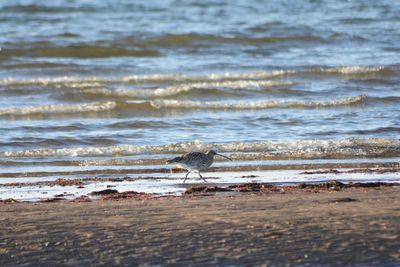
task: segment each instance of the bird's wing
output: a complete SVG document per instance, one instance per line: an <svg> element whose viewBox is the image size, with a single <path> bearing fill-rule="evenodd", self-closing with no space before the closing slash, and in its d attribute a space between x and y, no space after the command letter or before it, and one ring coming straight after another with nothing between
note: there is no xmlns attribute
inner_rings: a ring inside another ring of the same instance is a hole
<svg viewBox="0 0 400 267"><path fill-rule="evenodd" d="M176 157L172 159L167 160L167 163L176 163L180 162L183 158L183 156L178 156L180 157Z"/></svg>

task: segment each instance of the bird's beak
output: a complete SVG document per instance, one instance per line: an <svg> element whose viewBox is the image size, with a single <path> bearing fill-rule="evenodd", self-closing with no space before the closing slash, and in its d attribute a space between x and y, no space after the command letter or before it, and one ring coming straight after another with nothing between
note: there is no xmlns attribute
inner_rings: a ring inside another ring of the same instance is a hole
<svg viewBox="0 0 400 267"><path fill-rule="evenodd" d="M225 158L231 161L232 161L232 159L228 157L218 153L215 154L221 157Z"/></svg>

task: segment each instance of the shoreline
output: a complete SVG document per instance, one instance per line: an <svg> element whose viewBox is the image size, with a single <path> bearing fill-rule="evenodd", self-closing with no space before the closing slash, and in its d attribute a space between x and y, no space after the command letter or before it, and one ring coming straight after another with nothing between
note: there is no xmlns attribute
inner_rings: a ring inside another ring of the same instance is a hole
<svg viewBox="0 0 400 267"><path fill-rule="evenodd" d="M400 182L378 182L342 182L338 180L332 180L324 182L295 182L283 184L284 183L260 183L255 181L234 183L189 183L179 185L185 189L178 193L174 192L158 193L149 193L131 190L117 190L116 184L124 182L131 182L137 179L129 177L123 178L97 178L75 179L65 179L61 178L51 181L28 183L13 183L0 185L0 187L13 189L17 188L32 187L58 187L63 188L63 193L54 194L50 197L33 200L23 200L11 198L0 198L0 203L8 204L21 203L37 203L62 201L79 202L87 202L99 200L107 200L132 199L147 200L160 198L179 197L184 198L191 195L200 196L206 196L216 194L222 194L235 195L243 193L258 193L262 194L279 193L299 193L302 191L309 193L324 193L324 192L375 188L400 187ZM351 171L338 172L337 170L324 170L326 171L304 172L306 174L332 173L336 174L341 173L355 173ZM98 181L115 183L107 185L101 189L90 187L91 183L100 182ZM82 189L86 189L86 194L75 194L71 192L71 188ZM248 175L241 178L251 179L258 176ZM86 186L92 189L87 191ZM157 179L154 177L149 177L149 179Z"/></svg>
<svg viewBox="0 0 400 267"><path fill-rule="evenodd" d="M400 264L400 186L384 187L358 187L322 190L317 194L313 188L303 188L286 192L251 192L235 194L217 193L203 195L189 194L185 197L173 197L142 199L119 199L115 201L103 201L77 202L63 201L48 203L30 203L0 204L1 219L0 265L5 266L33 265L37 263L44 265L130 265L135 264L166 265L262 265L315 265L328 264L332 266L350 265L393 266Z"/></svg>
<svg viewBox="0 0 400 267"><path fill-rule="evenodd" d="M131 175L127 176L108 176L103 175L88 177L65 177L61 176L38 178L30 178L4 179L0 184L0 201L10 200L19 201L49 201L63 198L70 200L89 195L94 192L113 188L119 192L132 192L143 193L156 196L181 196L189 186L212 186L227 187L240 184L252 183L265 184L277 186L294 186L301 183L311 184L326 183L335 180L342 183L354 184L359 183L400 183L400 168L392 166L386 167L381 167L371 168L360 168L348 169L344 168L326 169L286 170L265 171L257 169L243 172L208 172L202 173L207 180L207 184L200 180L196 174L190 176L186 184L182 183L183 172L175 170L171 173L140 176Z"/></svg>

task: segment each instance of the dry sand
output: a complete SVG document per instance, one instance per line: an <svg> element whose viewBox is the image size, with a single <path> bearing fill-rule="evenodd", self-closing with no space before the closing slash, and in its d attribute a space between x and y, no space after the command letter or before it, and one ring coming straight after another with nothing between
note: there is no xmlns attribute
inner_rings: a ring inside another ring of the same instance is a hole
<svg viewBox="0 0 400 267"><path fill-rule="evenodd" d="M400 266L400 186L375 189L363 189L357 188L319 193L306 192L268 193L258 194L246 193L230 196L225 193L209 196L191 196L179 198L163 198L155 200L136 200L132 199L76 203L64 201L53 203L30 203L0 204L0 266L66 266L115 265L130 266L139 264L195 266L214 265L252 266L256 265L277 266L313 266L318 265L331 266L354 265L365 266Z"/></svg>

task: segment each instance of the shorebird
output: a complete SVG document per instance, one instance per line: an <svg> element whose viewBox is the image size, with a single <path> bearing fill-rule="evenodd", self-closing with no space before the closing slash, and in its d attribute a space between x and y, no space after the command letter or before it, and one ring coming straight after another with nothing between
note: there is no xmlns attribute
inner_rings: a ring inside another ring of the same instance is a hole
<svg viewBox="0 0 400 267"><path fill-rule="evenodd" d="M178 157L176 157L167 161L167 163L177 163L178 166L187 170L188 171L183 182L184 184L189 174L190 173L194 171L198 172L200 178L207 182L202 176L200 172L202 170L206 169L212 165L214 160L214 156L217 155L223 157L232 161L232 159L226 156L220 154L213 150L209 150L207 153L195 152L188 153Z"/></svg>

